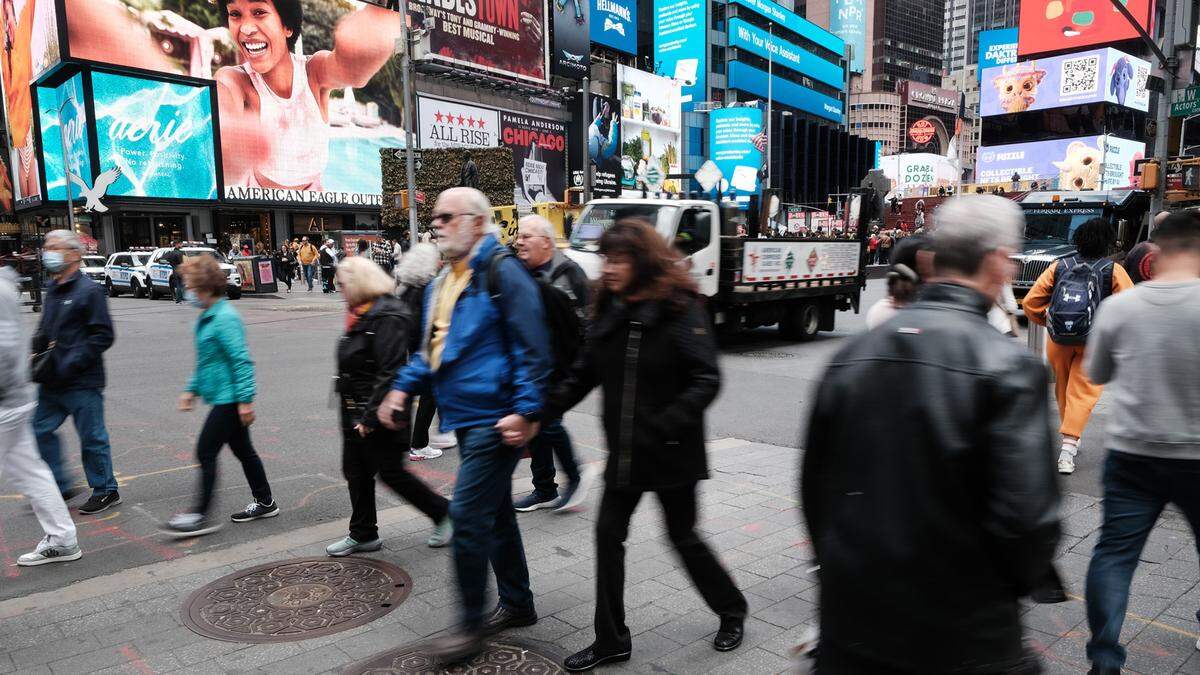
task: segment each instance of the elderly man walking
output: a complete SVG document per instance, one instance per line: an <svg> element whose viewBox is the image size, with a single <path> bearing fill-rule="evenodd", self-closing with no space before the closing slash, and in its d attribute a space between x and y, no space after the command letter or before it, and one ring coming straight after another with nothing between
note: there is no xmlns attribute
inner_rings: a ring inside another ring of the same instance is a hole
<svg viewBox="0 0 1200 675"><path fill-rule="evenodd" d="M40 454L52 471L61 492L68 499L76 493L63 461L60 441L56 432L69 415L72 419L80 438L84 474L93 495L79 510L84 514L100 513L122 502L113 470L109 439L104 420L104 388L106 380L102 354L114 343L114 333L104 288L80 272L81 258L86 249L78 236L70 230L54 230L47 234L43 246L43 265L52 278L46 293L41 321L32 346L33 353L43 353L32 373L33 379L41 385L33 425Z"/></svg>
<svg viewBox="0 0 1200 675"><path fill-rule="evenodd" d="M947 200L934 215L933 272L917 301L871 331L855 336L834 356L818 390L805 447L802 487L804 512L819 567L821 640L816 672L836 674L1030 674L1041 672L1035 656L1022 644L1021 597L1062 592L1051 564L1059 531L1053 436L1049 418L1047 371L1033 355L988 325L987 313L1011 275L1009 257L1018 244L1022 214L1012 201L992 196L968 196ZM901 389L914 394L898 401L893 393ZM858 410L874 410L870 416L846 414Z"/></svg>
<svg viewBox="0 0 1200 675"><path fill-rule="evenodd" d="M392 391L378 408L380 423L392 429L408 418L406 404L412 396L432 393L438 402L442 431L455 431L460 449L460 463L450 509L455 535L453 542L456 573L462 604L462 623L458 630L433 644L433 653L448 662L461 661L481 651L484 635L511 627L531 625L537 621L523 546L512 503L511 478L523 448L538 432L550 368L549 347L540 292L531 276L501 247L487 198L474 188L453 188L440 193L431 218L438 235L437 246L449 263L426 290L422 347L398 374ZM489 561L496 577L500 605L485 619L484 609Z"/></svg>

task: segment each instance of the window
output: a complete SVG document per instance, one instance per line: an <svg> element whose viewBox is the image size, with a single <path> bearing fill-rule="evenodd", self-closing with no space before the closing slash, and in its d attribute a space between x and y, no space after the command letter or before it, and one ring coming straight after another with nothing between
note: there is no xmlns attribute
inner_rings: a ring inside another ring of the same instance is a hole
<svg viewBox="0 0 1200 675"><path fill-rule="evenodd" d="M711 215L707 209L699 208L693 208L685 211L682 215L674 240L674 245L683 253L690 256L707 247L711 241Z"/></svg>

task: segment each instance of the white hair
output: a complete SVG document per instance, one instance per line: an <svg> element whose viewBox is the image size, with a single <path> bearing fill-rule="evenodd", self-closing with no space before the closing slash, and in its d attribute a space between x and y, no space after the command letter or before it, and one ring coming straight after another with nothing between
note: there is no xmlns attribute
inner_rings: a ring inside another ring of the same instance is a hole
<svg viewBox="0 0 1200 675"><path fill-rule="evenodd" d="M533 230L535 234L548 237L553 241L556 237L553 224L546 218L538 214L529 214L519 219L518 224L518 229L523 229L527 228Z"/></svg>
<svg viewBox="0 0 1200 675"><path fill-rule="evenodd" d="M62 229L49 231L45 236L44 241L47 243L53 240L62 242L66 247L80 252L81 254L86 252L86 247L76 233L70 230Z"/></svg>
<svg viewBox="0 0 1200 675"><path fill-rule="evenodd" d="M1024 217L1021 209L1013 200L993 195L967 195L954 197L940 204L932 214L936 227L932 236L935 268L972 275L977 272L985 257L1000 248L1018 249L1024 226Z"/></svg>
<svg viewBox="0 0 1200 675"><path fill-rule="evenodd" d="M437 275L441 256L435 244L422 242L412 246L409 251L402 256L394 274L398 283L404 288L425 286Z"/></svg>
<svg viewBox="0 0 1200 675"><path fill-rule="evenodd" d="M500 230L498 225L494 221L491 203L484 193L474 188L466 187L453 187L442 192L439 198L447 197L460 199L464 207L469 213L484 217L483 234L499 234Z"/></svg>

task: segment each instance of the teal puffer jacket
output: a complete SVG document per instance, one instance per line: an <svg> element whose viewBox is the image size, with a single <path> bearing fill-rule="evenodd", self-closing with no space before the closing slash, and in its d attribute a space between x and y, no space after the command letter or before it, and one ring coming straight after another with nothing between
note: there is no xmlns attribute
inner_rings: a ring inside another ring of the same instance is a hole
<svg viewBox="0 0 1200 675"><path fill-rule="evenodd" d="M254 366L246 344L244 329L240 315L226 299L220 299L200 315L195 327L196 359L196 369L189 382L186 391L196 394L212 405L252 402L256 393Z"/></svg>

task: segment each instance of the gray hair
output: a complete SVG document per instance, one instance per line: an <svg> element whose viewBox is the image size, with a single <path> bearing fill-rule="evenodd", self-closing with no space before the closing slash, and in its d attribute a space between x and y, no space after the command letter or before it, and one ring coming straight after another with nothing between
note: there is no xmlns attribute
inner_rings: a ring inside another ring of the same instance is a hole
<svg viewBox="0 0 1200 675"><path fill-rule="evenodd" d="M435 244L422 242L412 246L409 251L402 256L394 274L400 286L398 292L408 288L415 288L424 287L436 277L439 269L440 254Z"/></svg>
<svg viewBox="0 0 1200 675"><path fill-rule="evenodd" d="M528 228L534 231L537 235L549 237L553 241L556 237L553 224L546 218L538 214L530 214L520 218L518 222L518 228L523 229Z"/></svg>
<svg viewBox="0 0 1200 675"><path fill-rule="evenodd" d="M954 197L940 204L932 216L936 226L933 236L934 266L938 272L956 272L968 275L974 275L987 255L1001 248L1018 249L1024 226L1023 212L1017 204L1009 199L993 195L968 195Z"/></svg>
<svg viewBox="0 0 1200 675"><path fill-rule="evenodd" d="M45 235L44 241L48 243L53 240L62 242L66 247L80 252L81 254L86 253L86 247L76 233L70 230L61 229L51 231Z"/></svg>
<svg viewBox="0 0 1200 675"><path fill-rule="evenodd" d="M459 198L467 210L473 214L483 216L485 220L483 230L484 234L499 234L500 230L498 225L494 221L492 206L486 195L477 189L468 187L454 187L443 191L439 197L446 196Z"/></svg>

